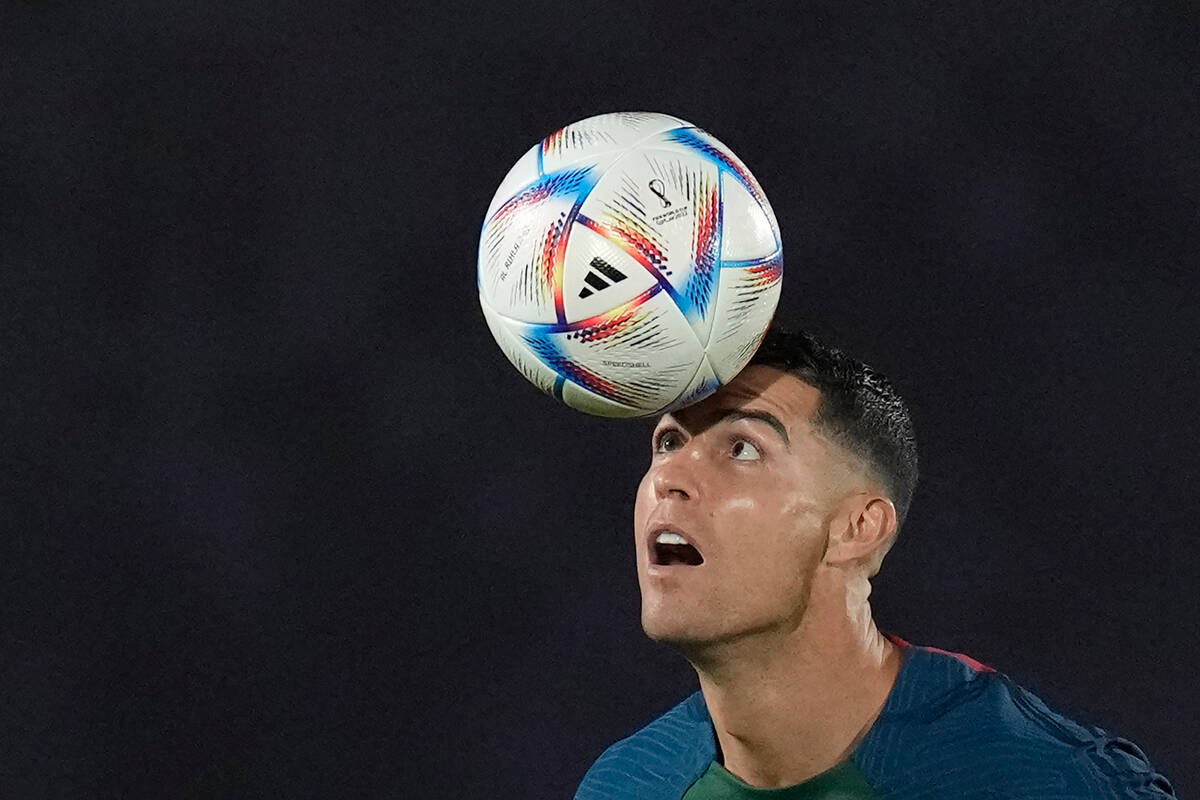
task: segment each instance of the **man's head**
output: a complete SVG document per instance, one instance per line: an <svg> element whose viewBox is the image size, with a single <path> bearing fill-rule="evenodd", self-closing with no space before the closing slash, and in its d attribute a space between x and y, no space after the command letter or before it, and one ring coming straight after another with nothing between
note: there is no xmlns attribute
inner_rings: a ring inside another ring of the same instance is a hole
<svg viewBox="0 0 1200 800"><path fill-rule="evenodd" d="M916 479L916 454L911 422L903 404L880 375L808 335L771 332L746 370L708 399L661 418L653 434L651 464L639 488L634 512L643 626L650 637L686 645L727 641L758 632L795 629L804 617L815 578L823 569L864 581L877 571L907 510Z"/></svg>

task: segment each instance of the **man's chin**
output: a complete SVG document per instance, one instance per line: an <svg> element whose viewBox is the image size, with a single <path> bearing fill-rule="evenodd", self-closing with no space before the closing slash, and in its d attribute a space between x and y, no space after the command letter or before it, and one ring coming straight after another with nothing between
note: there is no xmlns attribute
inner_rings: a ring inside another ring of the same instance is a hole
<svg viewBox="0 0 1200 800"><path fill-rule="evenodd" d="M748 626L744 624L719 626L710 619L693 616L661 614L642 614L642 630L650 640L678 649L693 665L706 662L716 657L735 651L746 642L764 635L773 636L781 632L778 624L766 624L759 626Z"/></svg>
<svg viewBox="0 0 1200 800"><path fill-rule="evenodd" d="M643 614L642 623L643 631L648 638L658 643L679 647L700 646L713 639L712 632L701 631L694 621L683 619L673 619L658 617L648 617Z"/></svg>

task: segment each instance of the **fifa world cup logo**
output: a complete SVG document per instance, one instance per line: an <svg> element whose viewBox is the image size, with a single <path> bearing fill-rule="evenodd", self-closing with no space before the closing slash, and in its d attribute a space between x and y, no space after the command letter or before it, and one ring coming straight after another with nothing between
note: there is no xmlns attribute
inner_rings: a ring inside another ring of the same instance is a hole
<svg viewBox="0 0 1200 800"><path fill-rule="evenodd" d="M664 209L672 206L671 202L665 197L665 188L663 182L657 178L649 180L648 186L649 190L659 198Z"/></svg>

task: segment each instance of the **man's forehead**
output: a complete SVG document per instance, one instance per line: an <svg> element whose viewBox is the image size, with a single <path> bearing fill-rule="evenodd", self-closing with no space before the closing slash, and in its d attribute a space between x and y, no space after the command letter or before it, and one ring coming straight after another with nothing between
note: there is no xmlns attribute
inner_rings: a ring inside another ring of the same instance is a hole
<svg viewBox="0 0 1200 800"><path fill-rule="evenodd" d="M790 429L808 423L819 406L820 394L818 390L791 374L779 369L763 365L755 365L745 369L730 382L701 402L673 412L672 416L681 422L694 421L699 424L720 418L730 411L755 409L769 411Z"/></svg>

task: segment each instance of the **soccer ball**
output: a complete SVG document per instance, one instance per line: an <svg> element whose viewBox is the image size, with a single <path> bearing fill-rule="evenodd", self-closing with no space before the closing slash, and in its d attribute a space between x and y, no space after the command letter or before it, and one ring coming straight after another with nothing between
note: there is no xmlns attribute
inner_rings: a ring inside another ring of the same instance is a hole
<svg viewBox="0 0 1200 800"><path fill-rule="evenodd" d="M656 113L611 113L588 118L557 131L529 150L506 175L488 208L481 234L478 263L479 298L490 331L508 359L534 385L576 409L605 417L630 417L657 414L697 402L734 377L746 365L760 343L777 305L782 279L782 246L775 216L757 180L727 147L704 131L680 119Z"/></svg>

